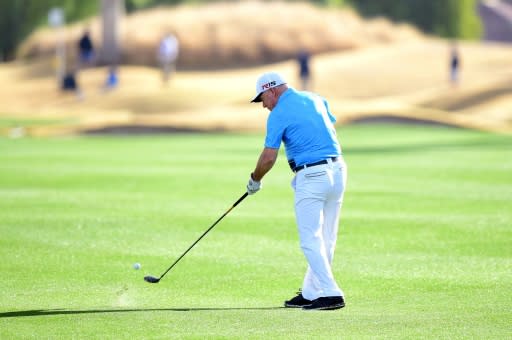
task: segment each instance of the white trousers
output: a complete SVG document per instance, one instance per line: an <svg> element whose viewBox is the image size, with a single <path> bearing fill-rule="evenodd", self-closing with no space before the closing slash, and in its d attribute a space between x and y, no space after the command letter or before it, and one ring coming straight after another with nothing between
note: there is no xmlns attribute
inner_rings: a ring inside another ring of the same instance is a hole
<svg viewBox="0 0 512 340"><path fill-rule="evenodd" d="M341 159L335 162L329 160L328 164L315 166L301 170L297 173L292 182L295 193L295 212L301 248L308 262L308 267L303 281L302 292L303 297L309 300L313 300L319 297L332 296L345 296L336 282L331 268L337 239L339 220L347 178L347 168L345 162Z"/></svg>

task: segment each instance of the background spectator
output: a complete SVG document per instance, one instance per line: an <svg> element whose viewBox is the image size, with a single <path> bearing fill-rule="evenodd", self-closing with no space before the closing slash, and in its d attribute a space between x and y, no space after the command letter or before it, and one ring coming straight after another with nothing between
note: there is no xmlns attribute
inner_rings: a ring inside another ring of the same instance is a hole
<svg viewBox="0 0 512 340"><path fill-rule="evenodd" d="M308 51L304 49L302 49L299 53L297 57L297 61L299 66L299 77L301 81L301 89L304 90L310 90L310 68L309 63L310 59L310 55Z"/></svg>
<svg viewBox="0 0 512 340"><path fill-rule="evenodd" d="M175 72L175 64L178 56L179 48L179 43L177 39L174 35L169 33L164 36L161 41L159 46L158 53L158 57L162 70L163 83L167 83L172 75L171 74Z"/></svg>
<svg viewBox="0 0 512 340"><path fill-rule="evenodd" d="M94 48L92 41L90 37L90 32L87 28L83 34L78 43L80 65L89 65L93 64L94 58L95 57Z"/></svg>

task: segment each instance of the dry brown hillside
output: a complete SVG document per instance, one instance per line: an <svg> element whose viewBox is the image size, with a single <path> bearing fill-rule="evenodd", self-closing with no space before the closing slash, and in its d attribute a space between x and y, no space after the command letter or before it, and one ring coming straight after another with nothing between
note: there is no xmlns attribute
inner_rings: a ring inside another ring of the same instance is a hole
<svg viewBox="0 0 512 340"><path fill-rule="evenodd" d="M203 69L228 68L255 65L285 60L295 56L299 48L304 47L315 53L344 50L390 42L416 39L421 35L411 26L391 24L388 20L380 19L365 21L351 10L339 10L316 7L306 3L291 3L245 1L234 3L216 3L199 6L185 5L174 7L158 8L134 13L123 18L120 30L120 37L122 44L122 63L136 65L156 65L155 51L159 41L166 32L174 32L180 41L181 51L178 65L179 69ZM19 56L23 58L54 55L56 34L50 29L42 29L29 37L19 50ZM99 47L101 39L100 22L98 17L66 28L67 53L73 58L75 53L75 46L85 27L90 27L93 40Z"/></svg>
<svg viewBox="0 0 512 340"><path fill-rule="evenodd" d="M77 76L85 95L82 99L59 93L51 64L43 59L39 61L0 64L0 134L9 134L14 126L21 125L29 135L67 134L103 130L167 129L260 131L264 130L267 113L259 104L250 104L248 100L253 96L255 79L262 71L273 70L281 72L293 87L298 87L297 67L294 58L258 66L211 70L180 70L168 86L162 85L158 69L146 66L122 66L119 71L120 87L106 94L100 90L105 78L106 68L100 67L84 70ZM512 46L475 42L459 42L462 59L461 84L454 88L448 81L448 69L449 41L427 37L410 35L406 38L369 41L364 38L376 22L362 22L347 34L355 41L361 41L357 48L315 54L312 61L313 75L313 90L322 94L328 99L340 125L360 120L396 119L420 122L428 121L457 126L512 133ZM388 34L402 31L386 24ZM209 6L196 8L201 13L208 12ZM312 8L303 5L289 4L298 8ZM279 6L273 3L265 3L259 6ZM302 27L302 22L295 22L296 27ZM236 5L233 10L241 10ZM186 10L180 7L177 12Z"/></svg>

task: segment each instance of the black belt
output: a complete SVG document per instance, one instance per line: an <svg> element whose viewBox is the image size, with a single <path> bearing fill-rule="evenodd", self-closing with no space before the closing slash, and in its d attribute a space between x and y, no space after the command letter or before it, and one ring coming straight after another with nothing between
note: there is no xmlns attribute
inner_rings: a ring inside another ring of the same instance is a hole
<svg viewBox="0 0 512 340"><path fill-rule="evenodd" d="M298 172L301 170L314 166L325 164L328 164L328 160L326 159L327 160L322 160L317 162L301 165L294 168L293 167L293 172L297 173ZM338 159L338 157L331 157L329 158L332 162L336 162Z"/></svg>

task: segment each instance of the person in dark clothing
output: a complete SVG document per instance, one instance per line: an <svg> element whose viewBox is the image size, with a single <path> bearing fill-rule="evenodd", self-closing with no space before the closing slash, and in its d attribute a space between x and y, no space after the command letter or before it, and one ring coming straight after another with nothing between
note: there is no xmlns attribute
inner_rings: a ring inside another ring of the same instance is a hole
<svg viewBox="0 0 512 340"><path fill-rule="evenodd" d="M458 85L459 81L459 71L461 62L459 52L456 43L453 43L452 45L450 57L450 80L453 86L454 86Z"/></svg>
<svg viewBox="0 0 512 340"><path fill-rule="evenodd" d="M61 89L62 91L67 93L72 92L76 95L78 99L83 99L84 97L80 87L78 83L77 77L75 72L71 70L68 70L63 77L61 81Z"/></svg>
<svg viewBox="0 0 512 340"><path fill-rule="evenodd" d="M90 64L93 62L94 58L94 47L91 39L89 30L85 30L85 31L78 44L80 62L83 64Z"/></svg>
<svg viewBox="0 0 512 340"><path fill-rule="evenodd" d="M299 76L301 80L302 91L303 90L309 90L310 74L310 69L309 65L310 55L307 50L303 49L299 53L297 57L297 61L299 65Z"/></svg>
<svg viewBox="0 0 512 340"><path fill-rule="evenodd" d="M62 80L61 90L62 89L64 91L77 91L78 89L77 81L73 72L69 72L65 74Z"/></svg>

